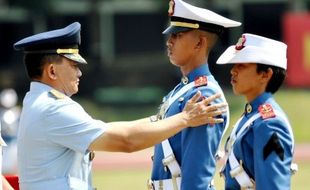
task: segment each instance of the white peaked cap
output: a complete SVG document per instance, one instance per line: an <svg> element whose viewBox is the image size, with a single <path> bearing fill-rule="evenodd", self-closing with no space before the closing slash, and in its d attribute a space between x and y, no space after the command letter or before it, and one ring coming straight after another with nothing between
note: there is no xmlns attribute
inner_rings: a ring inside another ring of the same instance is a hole
<svg viewBox="0 0 310 190"><path fill-rule="evenodd" d="M224 17L209 10L191 5L181 0L171 0L169 3L170 7L168 12L171 17L171 22L169 27L163 32L164 34L175 33L183 31L195 29L199 29L217 33L221 33L224 28L235 27L240 26L241 23Z"/></svg>
<svg viewBox="0 0 310 190"><path fill-rule="evenodd" d="M252 34L246 33L241 37L236 45L231 46L221 55L217 61L217 64L223 64L246 63L255 63L269 65L278 67L282 68L286 70L287 68L287 59L286 55L287 51L287 46L285 43L264 37Z"/></svg>

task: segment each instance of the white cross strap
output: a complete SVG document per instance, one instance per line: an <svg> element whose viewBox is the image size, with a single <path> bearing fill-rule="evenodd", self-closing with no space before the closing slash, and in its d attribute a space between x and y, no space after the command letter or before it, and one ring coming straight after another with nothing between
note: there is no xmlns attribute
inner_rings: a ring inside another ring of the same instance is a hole
<svg viewBox="0 0 310 190"><path fill-rule="evenodd" d="M256 119L260 118L260 113L257 113L254 115L248 120L244 123L240 130L236 134L236 129L240 123L241 119L238 121L234 128L230 137L232 142L231 143L231 148L228 159L229 164L231 169L230 173L231 177L236 179L241 188L248 189L248 190L255 189L255 181L249 177L249 176L244 169L242 165L242 160L240 160L240 164L236 157L233 150L233 145L236 139L253 123ZM279 117L285 122L288 127L288 130L290 135L292 139L292 152L294 149L294 139L290 123L289 122L283 113L276 110L274 110L275 114Z"/></svg>

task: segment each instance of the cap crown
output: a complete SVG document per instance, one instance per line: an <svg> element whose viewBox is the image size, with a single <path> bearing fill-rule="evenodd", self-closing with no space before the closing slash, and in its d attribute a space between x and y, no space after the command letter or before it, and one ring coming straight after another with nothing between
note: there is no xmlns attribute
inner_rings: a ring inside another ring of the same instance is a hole
<svg viewBox="0 0 310 190"><path fill-rule="evenodd" d="M164 34L175 33L194 29L198 29L207 31L219 34L222 33L223 29L226 28L239 26L242 24L239 22L237 22L217 14L207 9L196 7L185 2L181 0L171 0L169 3L169 8L168 12L171 19L170 26L163 32Z"/></svg>
<svg viewBox="0 0 310 190"><path fill-rule="evenodd" d="M19 41L14 44L14 48L17 50L31 51L42 50L54 49L68 47L76 47L81 43L81 39L80 34L81 27L80 23L76 22L74 22L66 27L61 29L54 30L41 33L27 37Z"/></svg>
<svg viewBox="0 0 310 190"><path fill-rule="evenodd" d="M64 28L53 30L33 35L25 38L15 43L14 46L15 49L24 51L25 53L29 53L36 54L34 53L47 54L59 54L65 57L78 63L86 64L87 63L85 59L79 55L79 51L78 47L81 42L81 38L80 34L81 26L79 22L75 22Z"/></svg>
<svg viewBox="0 0 310 190"><path fill-rule="evenodd" d="M287 46L285 43L264 37L253 34L245 33L241 37L236 45L231 46L221 55L217 61L218 64L241 63L254 63L270 65L279 67L287 70L287 60L286 56L287 50Z"/></svg>
<svg viewBox="0 0 310 190"><path fill-rule="evenodd" d="M191 5L181 0L174 0L175 2L175 7L173 16L185 18L202 22L214 24L225 27L225 28L232 27L240 26L242 24L241 23L227 18L215 13L215 12L202 8Z"/></svg>

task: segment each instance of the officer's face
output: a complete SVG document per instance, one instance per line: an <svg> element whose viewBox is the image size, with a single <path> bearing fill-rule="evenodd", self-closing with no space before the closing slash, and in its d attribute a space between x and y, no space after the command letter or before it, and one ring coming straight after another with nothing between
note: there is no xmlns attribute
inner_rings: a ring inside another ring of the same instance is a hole
<svg viewBox="0 0 310 190"><path fill-rule="evenodd" d="M264 75L263 73L257 73L256 68L257 70L257 64L253 63L248 63L244 64L234 64L231 70L231 82L234 93L238 95L242 95L246 96L247 100L250 101L254 99L259 95L264 92L266 85L263 79Z"/></svg>
<svg viewBox="0 0 310 190"><path fill-rule="evenodd" d="M77 93L78 91L79 79L82 75L82 73L78 66L79 65L75 62L65 58L63 58L61 63L57 64L55 64L56 68L57 78L57 82L59 90L60 90L68 96L72 96L72 95Z"/></svg>
<svg viewBox="0 0 310 190"><path fill-rule="evenodd" d="M188 63L189 65L195 56L196 58L195 48L196 42L197 44L197 39L193 31L189 31L185 32L181 32L174 34L170 34L166 44L167 46L167 52L171 63L177 66L183 67L187 65Z"/></svg>

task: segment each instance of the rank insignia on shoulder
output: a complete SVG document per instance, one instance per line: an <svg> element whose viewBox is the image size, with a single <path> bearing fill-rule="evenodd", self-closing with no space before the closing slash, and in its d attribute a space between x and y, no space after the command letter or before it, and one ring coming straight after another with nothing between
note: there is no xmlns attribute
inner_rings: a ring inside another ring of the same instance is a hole
<svg viewBox="0 0 310 190"><path fill-rule="evenodd" d="M280 142L279 138L276 132L274 132L271 136L270 138L264 147L263 152L263 156L265 161L269 155L273 152L275 152L283 162L284 158L284 149Z"/></svg>
<svg viewBox="0 0 310 190"><path fill-rule="evenodd" d="M49 93L53 95L56 99L63 99L67 96L66 95L54 89L52 89Z"/></svg>
<svg viewBox="0 0 310 190"><path fill-rule="evenodd" d="M275 117L275 114L271 105L269 104L262 104L264 105L260 105L258 109L259 109L259 111L262 117L262 119L266 119Z"/></svg>
<svg viewBox="0 0 310 190"><path fill-rule="evenodd" d="M196 78L194 82L195 82L195 87L204 86L202 85L207 85L208 83L207 76L201 76L197 78Z"/></svg>

